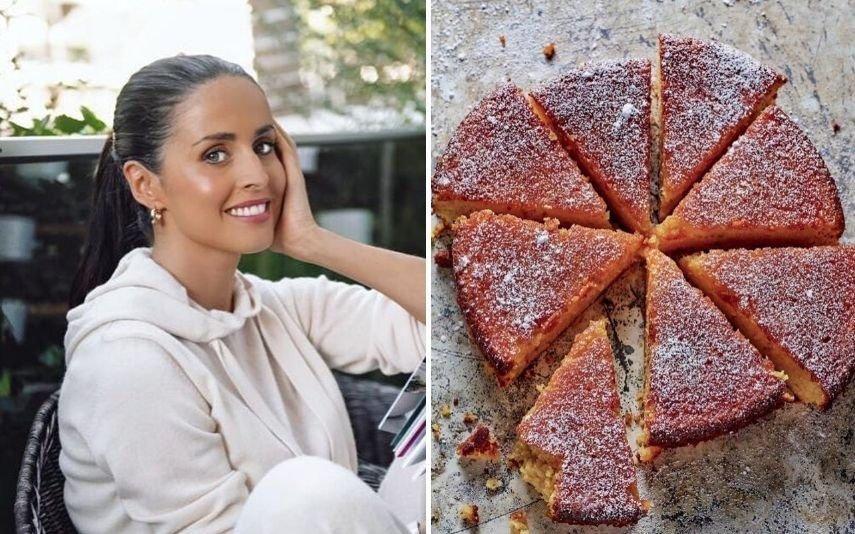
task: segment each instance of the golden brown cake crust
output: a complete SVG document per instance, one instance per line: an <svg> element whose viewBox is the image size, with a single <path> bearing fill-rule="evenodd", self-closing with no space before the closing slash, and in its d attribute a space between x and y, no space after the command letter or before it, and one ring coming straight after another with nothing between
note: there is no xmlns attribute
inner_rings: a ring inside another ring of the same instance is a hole
<svg viewBox="0 0 855 534"><path fill-rule="evenodd" d="M489 211L482 211L459 219L453 227L452 257L457 299L474 340L495 371L501 385L509 383L613 280L634 261L641 242L640 236L613 231L574 226L568 229L557 228L557 220L546 225L506 215L496 215Z"/></svg>
<svg viewBox="0 0 855 534"><path fill-rule="evenodd" d="M732 327L722 312L699 290L688 283L676 263L656 249L647 252L647 283L645 339L648 381L644 399L644 425L649 437L648 446L673 447L705 440L744 426L781 404L786 390L783 382L770 374L774 371L772 364L760 354L746 338Z"/></svg>
<svg viewBox="0 0 855 534"><path fill-rule="evenodd" d="M779 108L773 105L766 109L682 201L671 216L657 228L661 248L672 248L669 243L679 244L681 248L704 248L712 246L747 244L829 244L837 241L844 229L844 217L836 186L822 158L804 132ZM687 230L698 234L697 238L685 237Z"/></svg>
<svg viewBox="0 0 855 534"><path fill-rule="evenodd" d="M733 306L761 329L768 338L813 375L831 400L842 391L855 373L855 246L843 246L768 248L752 250L713 251L688 257L683 261L690 262L714 281L719 298Z"/></svg>
<svg viewBox="0 0 855 534"><path fill-rule="evenodd" d="M623 224L635 231L647 232L651 229L650 210L651 133L650 128L651 90L650 86L651 64L648 60L633 59L588 64L578 69L573 69L533 90L530 95L543 109L556 128L562 133L562 141L585 172L597 186Z"/></svg>
<svg viewBox="0 0 855 534"><path fill-rule="evenodd" d="M770 102L778 88L787 81L785 77L762 64L743 52L713 40L709 41L692 38L679 38L666 33L659 36L659 55L661 79L661 130L662 140L660 177L661 181L661 215L667 215L690 187L710 165L714 163L735 137L745 129L756 114Z"/></svg>
<svg viewBox="0 0 855 534"><path fill-rule="evenodd" d="M608 212L605 204L558 141L556 136L537 117L519 88L509 83L497 88L480 101L458 126L445 151L437 160L431 184L434 210L450 222L459 215L486 208L540 220L546 217L555 217L567 224L577 223L597 227L608 227Z"/></svg>
<svg viewBox="0 0 855 534"><path fill-rule="evenodd" d="M620 526L634 523L644 515L647 507L637 496L635 470L624 424L619 415L620 404L616 388L613 356L604 320L594 322L575 338L570 352L555 372L533 407L518 425L517 432L520 440L531 448L561 459L561 468L548 512L554 521L578 524L610 524Z"/></svg>

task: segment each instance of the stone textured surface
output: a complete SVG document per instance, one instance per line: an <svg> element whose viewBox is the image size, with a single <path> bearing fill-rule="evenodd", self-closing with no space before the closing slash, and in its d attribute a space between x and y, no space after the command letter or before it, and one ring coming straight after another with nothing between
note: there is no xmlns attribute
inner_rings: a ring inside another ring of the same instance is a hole
<svg viewBox="0 0 855 534"><path fill-rule="evenodd" d="M479 505L480 533L508 532L509 514L525 508L533 532L854 532L855 524L855 387L851 384L829 411L819 412L801 404L788 405L739 432L697 445L664 452L652 465L638 468L641 495L655 503L649 516L630 529L588 529L550 524L537 493L504 463L458 463L453 447L472 430L463 421L464 412L477 413L502 443L503 459L512 449L515 425L537 397L536 384L544 383L569 349L571 338L602 312L616 329L616 367L623 411L639 413L636 396L642 387L644 272L639 264L622 277L547 352L519 381L502 392L485 372L483 358L469 340L456 300L450 271L433 265L432 292L432 400L434 422L439 425L439 438L432 441L432 531L442 533L468 531L456 514L459 505L473 503ZM789 82L779 91L778 104L804 128L826 162L836 182L846 215L845 242L855 242L855 181L851 167L853 120L853 47L849 40L855 31L851 2L769 2L730 0L693 3L622 1L573 4L562 2L433 2L432 7L432 120L433 154L436 158L467 111L494 86L508 79L527 89L558 74L563 67L587 61L633 57L654 59L658 32L719 39L745 51L787 75ZM489 476L500 479L504 485L495 492L484 487ZM542 47L551 41L557 50L552 61L545 60ZM450 416L442 417L437 408L444 403L452 407ZM633 448L636 428L629 433Z"/></svg>

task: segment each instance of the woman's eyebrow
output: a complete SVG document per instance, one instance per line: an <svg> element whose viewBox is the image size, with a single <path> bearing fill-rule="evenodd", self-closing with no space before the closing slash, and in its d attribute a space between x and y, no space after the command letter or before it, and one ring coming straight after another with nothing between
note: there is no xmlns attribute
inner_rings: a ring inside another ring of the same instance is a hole
<svg viewBox="0 0 855 534"><path fill-rule="evenodd" d="M194 146L206 140L236 140L236 134L228 132L217 132L219 133L210 134L202 138L195 142L190 146ZM254 137L257 137L262 134L274 129L273 124L267 124L255 130Z"/></svg>

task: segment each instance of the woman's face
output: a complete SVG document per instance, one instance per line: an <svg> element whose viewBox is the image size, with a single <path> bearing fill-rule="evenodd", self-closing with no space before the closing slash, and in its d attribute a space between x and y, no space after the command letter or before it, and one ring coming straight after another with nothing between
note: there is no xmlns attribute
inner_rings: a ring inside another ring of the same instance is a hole
<svg viewBox="0 0 855 534"><path fill-rule="evenodd" d="M175 110L171 134L164 146L160 176L166 204L164 231L180 233L169 238L187 239L207 247L239 254L260 252L270 247L281 208L286 182L285 170L274 150L276 137L272 117L266 97L254 83L242 77L222 76L198 87ZM231 209L250 201L253 205L239 210Z"/></svg>

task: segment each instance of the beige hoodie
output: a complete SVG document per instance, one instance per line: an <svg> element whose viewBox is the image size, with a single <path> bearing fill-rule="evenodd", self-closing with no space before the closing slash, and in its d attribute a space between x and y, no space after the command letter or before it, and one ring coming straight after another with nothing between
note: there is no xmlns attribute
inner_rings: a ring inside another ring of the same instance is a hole
<svg viewBox="0 0 855 534"><path fill-rule="evenodd" d="M58 411L61 444L60 466L66 477L65 501L72 520L81 532L174 532L185 529L202 532L230 532L247 497L266 472L282 460L299 455L321 456L356 471L357 463L354 441L345 406L330 368L357 374L379 368L386 374L413 371L425 356L425 327L394 302L378 292L321 278L285 279L275 282L236 272L234 311L206 310L190 299L184 287L151 258L151 248L136 248L123 257L109 281L89 292L84 303L69 311L65 341L67 370L62 387Z"/></svg>

